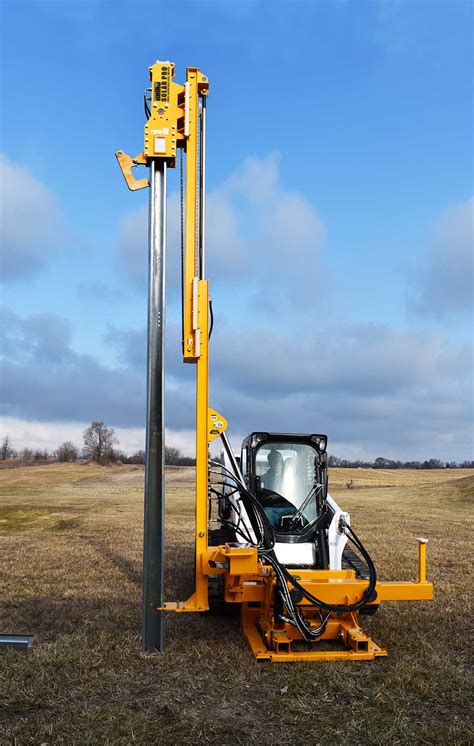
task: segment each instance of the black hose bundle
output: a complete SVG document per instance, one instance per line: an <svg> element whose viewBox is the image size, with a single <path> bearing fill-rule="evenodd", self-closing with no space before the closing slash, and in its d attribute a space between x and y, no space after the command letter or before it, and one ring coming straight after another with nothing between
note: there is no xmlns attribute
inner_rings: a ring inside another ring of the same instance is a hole
<svg viewBox="0 0 474 746"><path fill-rule="evenodd" d="M285 566L280 564L276 558L273 551L260 553L269 561L273 568L278 563L286 580L296 589L312 604L331 612L342 613L355 611L374 600L376 596L376 584L377 580L376 569L370 556L365 548L351 527L347 525L345 526L348 537L360 552L366 561L369 568L369 583L361 599L352 604L342 605L334 605L317 598L301 584L297 580L288 570Z"/></svg>
<svg viewBox="0 0 474 746"><path fill-rule="evenodd" d="M234 482L241 500L245 507L255 535L257 540L256 545L258 549L264 549L269 550L273 549L275 542L275 538L273 529L263 508L255 495L249 491L247 487L239 477L222 464L217 462L211 461L211 466L216 467L224 471L226 477ZM217 472L211 468L210 472L222 476L222 472ZM226 486L225 482L219 484Z"/></svg>
<svg viewBox="0 0 474 746"><path fill-rule="evenodd" d="M275 539L274 531L262 506L255 495L250 491L237 474L232 473L228 468L218 462L211 462L211 466L217 467L225 472L225 476L233 481L234 487L232 494L238 493L245 507L255 535L257 540L256 545L260 559L270 565L273 569L277 578L277 590L290 617L280 615L280 619L297 627L303 639L309 642L319 637L324 633L331 613L343 613L356 611L375 599L377 578L375 566L369 554L351 527L345 523L345 531L349 539L359 551L367 563L369 570L369 583L360 600L351 604L337 605L328 603L316 597L302 585L298 581L283 564L279 562L274 551ZM295 589L312 605L327 612L325 617L319 612L321 623L319 627L315 628L311 627L297 607L291 595L289 584ZM233 523L233 528L243 535ZM246 541L251 537L245 532ZM226 481L218 484L227 485Z"/></svg>

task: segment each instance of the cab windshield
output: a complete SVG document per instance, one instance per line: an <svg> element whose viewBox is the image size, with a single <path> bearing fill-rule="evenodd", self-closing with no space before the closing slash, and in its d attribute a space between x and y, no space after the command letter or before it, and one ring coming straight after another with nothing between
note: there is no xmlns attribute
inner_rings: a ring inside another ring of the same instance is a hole
<svg viewBox="0 0 474 746"><path fill-rule="evenodd" d="M274 442L266 442L259 447L256 454L257 495L273 528L280 533L297 533L313 523L318 517L316 498L323 485L317 485L315 464L316 452L314 448L306 444Z"/></svg>

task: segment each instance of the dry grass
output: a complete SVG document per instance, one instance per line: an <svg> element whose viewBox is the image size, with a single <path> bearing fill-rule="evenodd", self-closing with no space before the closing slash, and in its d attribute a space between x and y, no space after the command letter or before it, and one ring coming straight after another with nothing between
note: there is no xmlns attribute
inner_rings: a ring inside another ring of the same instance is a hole
<svg viewBox="0 0 474 746"><path fill-rule="evenodd" d="M300 664L255 664L241 635L237 616L182 615L168 617L166 654L143 655L139 648L142 497L142 471L134 467L45 466L0 472L2 552L4 576L2 632L34 633L34 648L30 654L2 650L4 742L19 744L169 744L173 743L294 744L437 744L470 742L468 655L472 637L468 628L471 565L469 555L469 507L474 495L474 472L375 472L371 470L331 470L332 493L351 514L353 524L371 551L382 578L411 578L416 572L416 535L429 536L428 565L436 595L435 602L385 604L377 615L363 622L366 629L389 649L389 658L369 663ZM193 544L192 469L170 469L168 476L168 532L167 569L168 599L185 598L192 586ZM352 478L358 488L348 491L343 485Z"/></svg>

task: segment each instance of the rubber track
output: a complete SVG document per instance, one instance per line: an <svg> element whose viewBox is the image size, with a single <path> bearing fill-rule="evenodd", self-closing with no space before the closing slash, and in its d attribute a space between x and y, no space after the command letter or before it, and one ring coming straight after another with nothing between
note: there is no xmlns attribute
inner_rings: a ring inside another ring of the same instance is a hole
<svg viewBox="0 0 474 746"><path fill-rule="evenodd" d="M357 578L369 579L370 575L369 569L367 565L350 547L346 546L343 551L342 562L343 569L354 569Z"/></svg>

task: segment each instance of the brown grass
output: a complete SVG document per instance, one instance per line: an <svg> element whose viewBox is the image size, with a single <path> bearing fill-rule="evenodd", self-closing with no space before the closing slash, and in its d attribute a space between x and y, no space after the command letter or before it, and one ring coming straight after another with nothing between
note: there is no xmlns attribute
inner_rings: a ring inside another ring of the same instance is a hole
<svg viewBox="0 0 474 746"><path fill-rule="evenodd" d="M468 655L473 635L469 632L469 598L471 567L469 552L469 507L474 495L474 471L393 472L366 470L331 470L332 493L351 514L353 524L372 553L382 579L412 578L416 571L416 535L429 536L428 567L436 592L435 602L385 604L375 617L364 620L364 627L389 650L389 658L369 663L295 664L254 663L240 632L237 616L184 615L168 617L166 654L140 653L140 582L142 526L142 470L136 467L102 467L65 464L0 472L2 553L4 576L2 632L35 634L33 652L0 651L5 744L170 744L179 743L252 744L438 744L471 742ZM167 491L168 538L166 576L169 600L186 597L192 587L193 546L192 469L169 469ZM347 490L344 484L352 478L357 489Z"/></svg>

